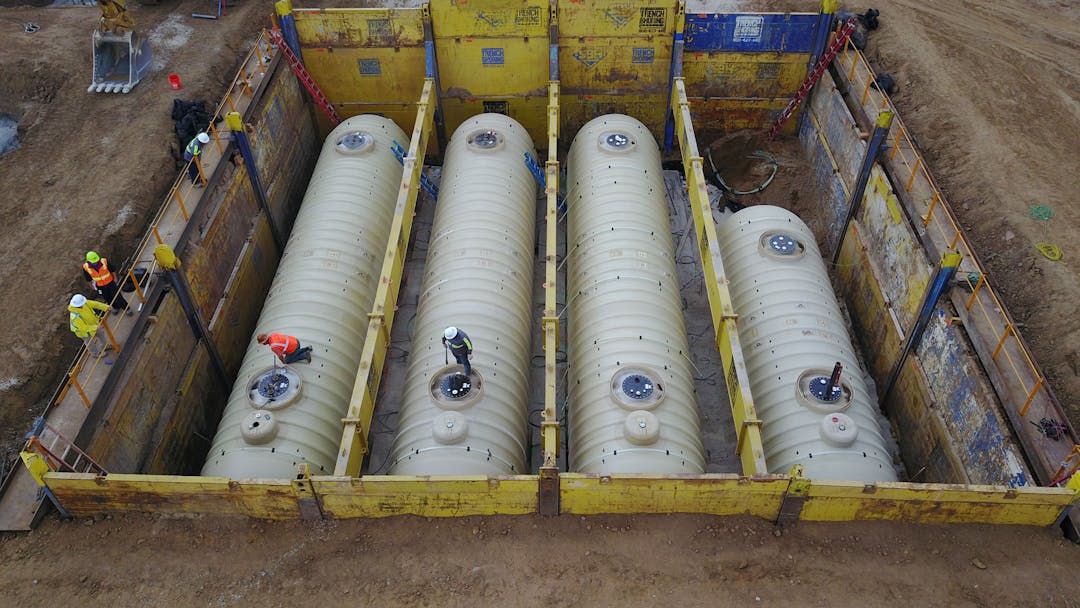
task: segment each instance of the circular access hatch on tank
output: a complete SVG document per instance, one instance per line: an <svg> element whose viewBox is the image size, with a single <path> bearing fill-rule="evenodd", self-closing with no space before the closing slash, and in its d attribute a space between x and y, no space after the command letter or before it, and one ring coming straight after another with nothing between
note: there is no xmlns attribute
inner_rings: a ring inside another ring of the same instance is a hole
<svg viewBox="0 0 1080 608"><path fill-rule="evenodd" d="M775 231L769 231L762 234L759 243L759 247L764 254L779 259L796 259L801 257L805 252L805 245L794 236L785 232Z"/></svg>
<svg viewBox="0 0 1080 608"><path fill-rule="evenodd" d="M663 398L664 391L658 375L654 371L640 367L625 367L616 372L610 384L612 398L622 407L629 410L650 410L656 407Z"/></svg>
<svg viewBox="0 0 1080 608"><path fill-rule="evenodd" d="M480 129L469 134L466 140L466 144L471 150L484 152L493 151L500 147L504 140L503 136L498 131L491 129Z"/></svg>
<svg viewBox="0 0 1080 608"><path fill-rule="evenodd" d="M371 148L374 143L374 138L371 134L361 131L351 131L341 136L337 141L335 145L336 149L340 152L348 154L357 154L365 151Z"/></svg>
<svg viewBox="0 0 1080 608"><path fill-rule="evenodd" d="M476 402L483 394L483 379L477 370L473 368L471 376L466 376L458 365L453 364L441 368L432 375L429 385L429 392L433 400L441 408L447 410L458 410L466 408Z"/></svg>
<svg viewBox="0 0 1080 608"><path fill-rule="evenodd" d="M444 398L453 399L464 399L471 392L472 386L472 382L471 378L463 373L455 373L444 376L439 383L439 390Z"/></svg>
<svg viewBox="0 0 1080 608"><path fill-rule="evenodd" d="M603 150L610 152L625 152L630 150L636 145L636 141L628 134L620 131L608 131L600 134L598 141L599 147Z"/></svg>
<svg viewBox="0 0 1080 608"><path fill-rule="evenodd" d="M300 393L302 381L301 376L294 370L287 366L276 366L261 370L252 376L248 383L248 398L251 405L257 409L272 410L281 408L294 401Z"/></svg>
<svg viewBox="0 0 1080 608"><path fill-rule="evenodd" d="M850 386L841 379L839 383L830 389L829 384L832 370L824 369L810 369L803 372L797 380L796 397L800 404L814 411L824 413L841 412L849 408L852 402L852 391Z"/></svg>

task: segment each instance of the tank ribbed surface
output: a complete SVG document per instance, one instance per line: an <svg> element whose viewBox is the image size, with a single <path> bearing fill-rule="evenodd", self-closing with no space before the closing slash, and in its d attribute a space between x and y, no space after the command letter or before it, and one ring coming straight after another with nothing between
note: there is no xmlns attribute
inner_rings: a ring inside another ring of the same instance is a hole
<svg viewBox="0 0 1080 608"><path fill-rule="evenodd" d="M743 209L721 224L718 238L738 326L757 414L764 423L761 436L770 473L787 474L796 463L804 466L807 478L861 481L895 481L896 473L878 422L875 396L868 393L845 323L812 232L796 215L780 207L762 205ZM836 362L842 363L841 389L827 393L828 379Z"/></svg>
<svg viewBox="0 0 1080 608"><path fill-rule="evenodd" d="M391 475L526 474L528 389L532 330L538 320L533 318L531 302L534 264L536 181L524 163L524 153L535 154L531 140L522 125L501 114L481 114L466 121L456 131L447 146L422 287L411 331L411 346L395 440L391 452ZM460 369L451 355L449 367L441 340L444 328L455 325L469 335L474 346L473 375L470 393L456 400L442 396L438 383Z"/></svg>
<svg viewBox="0 0 1080 608"><path fill-rule="evenodd" d="M389 119L364 114L345 121L332 131L324 144L268 296L251 339L202 474L238 478L294 478L298 464L309 463L314 473L332 473L342 432L341 419L347 411L385 251L403 168L392 152L392 141L407 147L409 137ZM313 346L312 362L291 364L290 390L300 389L257 407L249 396L253 385L276 361L268 346L256 343L255 334L277 332L295 335L303 346Z"/></svg>
<svg viewBox="0 0 1080 608"><path fill-rule="evenodd" d="M568 158L568 327L569 395L568 430L570 471L592 473L703 473L705 461L674 256L660 154L653 136L641 122L623 115L606 115L588 122L575 137Z"/></svg>

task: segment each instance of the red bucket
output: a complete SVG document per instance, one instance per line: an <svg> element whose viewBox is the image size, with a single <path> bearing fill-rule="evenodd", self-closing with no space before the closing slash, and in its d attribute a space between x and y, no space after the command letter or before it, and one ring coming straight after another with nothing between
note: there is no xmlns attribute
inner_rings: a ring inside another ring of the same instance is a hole
<svg viewBox="0 0 1080 608"><path fill-rule="evenodd" d="M171 89L176 90L181 90L182 86L180 78L177 74L169 74L168 79Z"/></svg>

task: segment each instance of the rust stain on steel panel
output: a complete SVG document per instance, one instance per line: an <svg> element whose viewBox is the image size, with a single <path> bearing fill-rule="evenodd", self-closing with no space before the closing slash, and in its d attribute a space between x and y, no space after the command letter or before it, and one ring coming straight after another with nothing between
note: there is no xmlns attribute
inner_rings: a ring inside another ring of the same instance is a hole
<svg viewBox="0 0 1080 608"><path fill-rule="evenodd" d="M348 9L348 11L330 11L318 13L299 11L295 13L298 32L303 47L325 47L348 48L418 46L423 44L423 29L420 9Z"/></svg>
<svg viewBox="0 0 1080 608"><path fill-rule="evenodd" d="M236 515L244 515L269 519L296 519L299 511L296 498L288 482L265 480L249 483L243 483L214 478L166 476L111 475L106 478L96 478L82 474L50 474L47 478L50 487L64 506L75 516L84 516L115 512L196 513Z"/></svg>
<svg viewBox="0 0 1080 608"><path fill-rule="evenodd" d="M706 125L711 129L717 129L723 132L730 132L742 129L764 128L772 124L774 117L774 113L782 109L787 101L775 100L769 100L755 101L753 106L749 104L744 100L722 99L702 99L696 98L691 100L692 104L692 115L695 124Z"/></svg>
<svg viewBox="0 0 1080 608"><path fill-rule="evenodd" d="M247 230L237 230L236 226L249 226L251 218L258 213L258 207L244 167L229 172L229 183L222 202L213 216L207 219L208 223L201 238L196 237L194 245L183 247L182 260L186 268L185 275L191 285L194 299L204 320L210 320L225 289L225 285L235 261L247 238Z"/></svg>

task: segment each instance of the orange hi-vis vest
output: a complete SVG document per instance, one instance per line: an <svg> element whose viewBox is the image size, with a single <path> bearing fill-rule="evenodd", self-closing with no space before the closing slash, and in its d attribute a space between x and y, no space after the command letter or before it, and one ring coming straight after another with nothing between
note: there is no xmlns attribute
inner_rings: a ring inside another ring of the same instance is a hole
<svg viewBox="0 0 1080 608"><path fill-rule="evenodd" d="M268 335L268 343L272 351L279 356L282 357L295 351L299 345L298 339L290 335L275 333Z"/></svg>
<svg viewBox="0 0 1080 608"><path fill-rule="evenodd" d="M96 286L101 287L108 285L113 281L113 275L108 267L106 258L101 258L99 268L95 269L88 261L83 264L84 270L90 275Z"/></svg>

